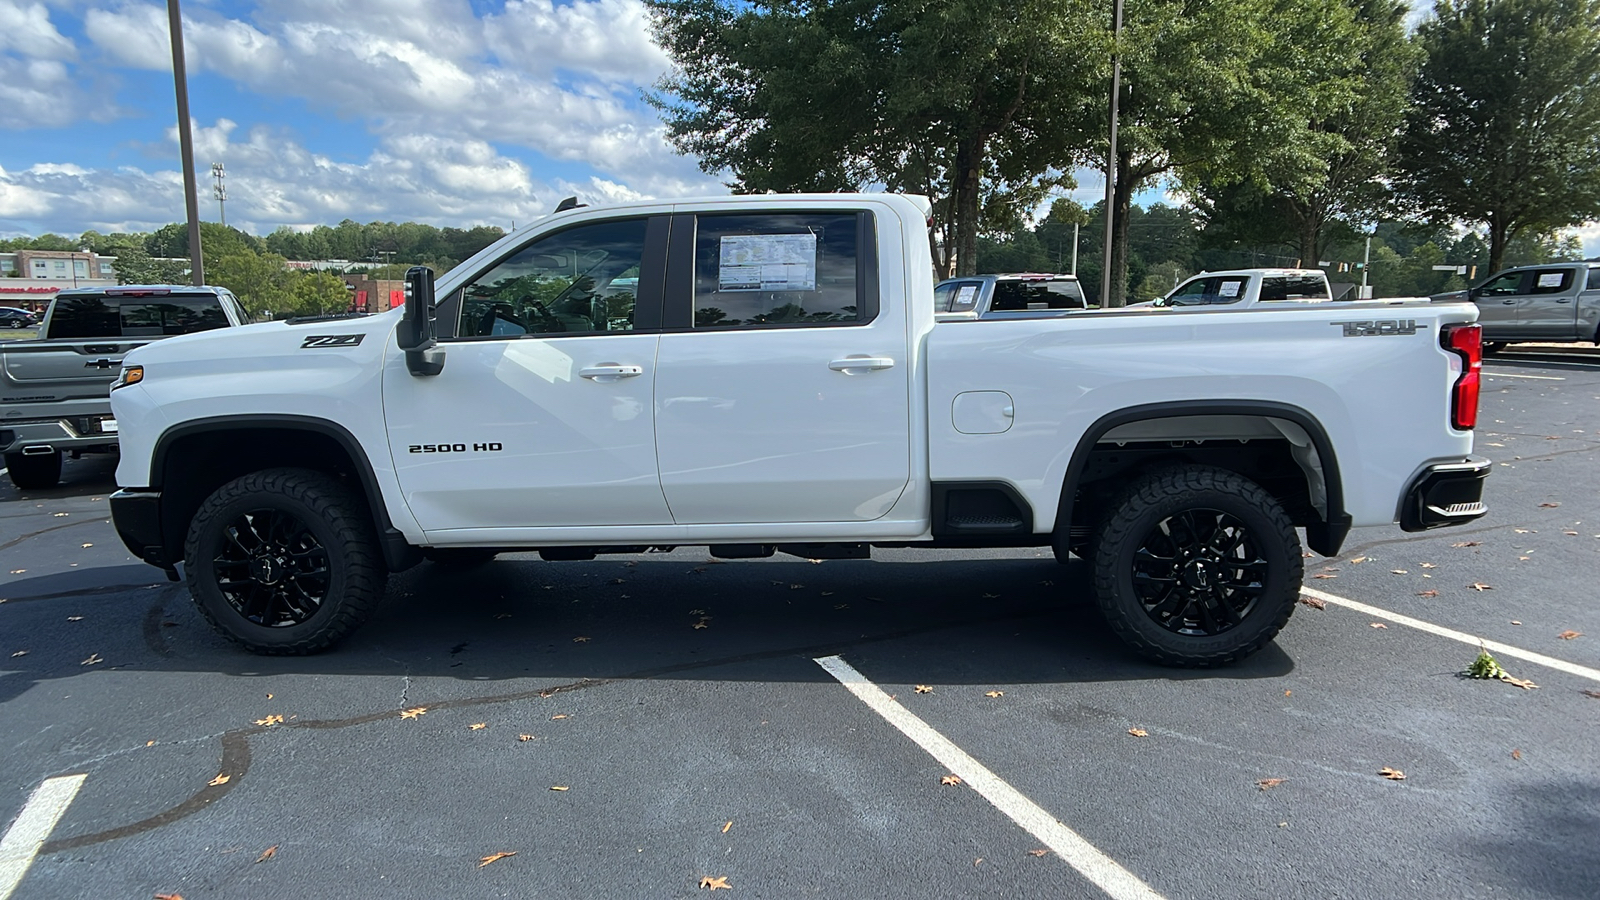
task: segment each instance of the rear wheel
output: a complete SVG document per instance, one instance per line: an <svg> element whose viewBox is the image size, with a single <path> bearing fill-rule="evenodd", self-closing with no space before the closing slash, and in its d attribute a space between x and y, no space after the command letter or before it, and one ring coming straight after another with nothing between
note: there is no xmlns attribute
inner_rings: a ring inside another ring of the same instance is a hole
<svg viewBox="0 0 1600 900"><path fill-rule="evenodd" d="M47 454L26 455L19 453L8 453L3 455L9 475L14 485L20 489L44 489L53 487L59 483L62 467L62 452L57 450Z"/></svg>
<svg viewBox="0 0 1600 900"><path fill-rule="evenodd" d="M1093 561L1097 600L1109 624L1132 649L1159 664L1186 667L1208 667L1238 662L1273 640L1292 614L1301 586L1303 569L1299 539L1282 507L1263 488L1231 471L1201 466L1185 466L1150 475L1134 483L1111 508L1099 528Z"/></svg>
<svg viewBox="0 0 1600 900"><path fill-rule="evenodd" d="M203 503L191 522L185 546L185 565L188 587L201 613L222 635L256 653L299 656L327 649L363 623L382 596L386 575L371 519L361 498L332 476L311 470L277 469L249 474L222 486Z"/></svg>

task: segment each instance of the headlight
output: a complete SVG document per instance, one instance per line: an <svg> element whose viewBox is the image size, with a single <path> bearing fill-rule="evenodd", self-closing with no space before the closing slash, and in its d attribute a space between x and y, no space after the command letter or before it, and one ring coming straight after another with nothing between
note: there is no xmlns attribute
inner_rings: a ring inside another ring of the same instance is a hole
<svg viewBox="0 0 1600 900"><path fill-rule="evenodd" d="M142 365L135 365L131 366L124 366L121 370L118 377L111 385L111 390L113 390L142 382L144 373Z"/></svg>

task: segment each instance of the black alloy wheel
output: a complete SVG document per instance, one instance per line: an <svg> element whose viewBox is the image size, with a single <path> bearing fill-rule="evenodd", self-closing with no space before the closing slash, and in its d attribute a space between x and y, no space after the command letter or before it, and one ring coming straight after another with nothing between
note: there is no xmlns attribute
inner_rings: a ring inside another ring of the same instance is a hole
<svg viewBox="0 0 1600 900"><path fill-rule="evenodd" d="M245 475L221 486L203 502L191 520L184 551L185 578L199 611L220 634L254 652L277 655L314 653L332 646L360 626L382 598L387 576L371 513L362 494L334 474L304 469L271 469Z"/></svg>
<svg viewBox="0 0 1600 900"><path fill-rule="evenodd" d="M330 567L327 550L301 518L282 509L260 508L239 513L224 529L225 539L213 561L217 586L230 607L250 623L271 628L299 625L309 620L322 605L330 587Z"/></svg>
<svg viewBox="0 0 1600 900"><path fill-rule="evenodd" d="M1189 508L1158 522L1144 537L1134 556L1133 586L1146 613L1157 625L1178 635L1206 637L1218 635L1237 626L1253 610L1264 592L1268 565L1249 529L1236 517L1217 509Z"/></svg>
<svg viewBox="0 0 1600 900"><path fill-rule="evenodd" d="M1235 663L1267 645L1289 620L1298 599L1304 567L1298 535L1279 502L1256 483L1232 471L1200 465L1184 465L1154 472L1137 479L1108 506L1096 530L1092 560L1096 598L1109 626L1135 652L1164 666L1208 667Z"/></svg>

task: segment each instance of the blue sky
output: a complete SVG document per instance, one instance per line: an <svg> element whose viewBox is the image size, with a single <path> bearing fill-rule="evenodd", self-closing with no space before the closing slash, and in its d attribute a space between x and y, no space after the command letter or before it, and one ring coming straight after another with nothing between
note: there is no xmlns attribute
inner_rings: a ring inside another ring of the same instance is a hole
<svg viewBox="0 0 1600 900"><path fill-rule="evenodd" d="M280 226L303 228L343 220L411 220L458 226L528 222L571 194L589 202L723 192L723 187L665 144L661 122L639 97L669 67L665 55L650 41L641 0L182 0L198 170L220 161L228 172L228 223L262 235ZM164 0L0 0L0 235L151 229L184 218ZM1104 192L1100 173L1084 171L1074 197L1090 205ZM202 182L202 218L217 218L208 176ZM1600 255L1600 224L1583 230L1586 251ZM1139 197L1145 204L1162 198L1157 190Z"/></svg>

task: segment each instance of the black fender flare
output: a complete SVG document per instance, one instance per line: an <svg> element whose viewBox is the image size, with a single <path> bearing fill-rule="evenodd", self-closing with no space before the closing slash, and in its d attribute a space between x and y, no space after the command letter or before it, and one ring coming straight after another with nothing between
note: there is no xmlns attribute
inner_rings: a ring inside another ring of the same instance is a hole
<svg viewBox="0 0 1600 900"><path fill-rule="evenodd" d="M1067 467L1056 517L1055 533L1058 541L1064 541L1071 525L1075 495L1079 480L1091 454L1102 436L1117 427L1139 421L1183 416L1238 415L1278 418L1294 423L1305 431L1318 455L1322 468L1327 499L1327 516L1324 522L1307 525L1307 545L1323 556L1336 556L1351 527L1351 518L1345 510L1340 469L1333 445L1321 423L1307 411L1294 405L1273 401L1227 400L1223 401L1175 401L1146 404L1114 411L1099 418L1081 436Z"/></svg>

